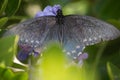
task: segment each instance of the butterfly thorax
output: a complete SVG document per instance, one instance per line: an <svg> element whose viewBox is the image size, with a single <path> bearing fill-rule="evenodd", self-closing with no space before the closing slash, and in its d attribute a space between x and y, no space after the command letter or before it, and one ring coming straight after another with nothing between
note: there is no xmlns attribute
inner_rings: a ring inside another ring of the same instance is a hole
<svg viewBox="0 0 120 80"><path fill-rule="evenodd" d="M59 24L63 24L64 22L63 17L64 19L63 13L62 15L62 11L63 10L59 9L58 8L56 18L56 22Z"/></svg>

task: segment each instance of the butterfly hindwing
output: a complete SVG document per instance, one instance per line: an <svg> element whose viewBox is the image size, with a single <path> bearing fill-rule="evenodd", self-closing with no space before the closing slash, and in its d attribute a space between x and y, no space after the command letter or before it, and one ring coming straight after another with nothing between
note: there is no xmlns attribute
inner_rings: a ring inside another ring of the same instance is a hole
<svg viewBox="0 0 120 80"><path fill-rule="evenodd" d="M120 31L118 30L113 26L107 23L96 19L92 17L86 16L74 15L70 15L72 16L65 16L64 21L64 25L63 23L64 27L63 29L64 35L63 44L66 50L67 54L71 56L72 58L76 59L83 51L85 47L85 46L92 45L98 43L102 41L111 40L118 37L119 35L120 37Z"/></svg>

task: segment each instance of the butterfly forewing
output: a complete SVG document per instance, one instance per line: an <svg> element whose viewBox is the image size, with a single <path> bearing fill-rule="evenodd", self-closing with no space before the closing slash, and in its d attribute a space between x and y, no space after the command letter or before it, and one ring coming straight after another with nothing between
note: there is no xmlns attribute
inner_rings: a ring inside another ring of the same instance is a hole
<svg viewBox="0 0 120 80"><path fill-rule="evenodd" d="M10 33L15 34L16 34L20 36L19 43L20 45L24 45L24 44L34 47L40 47L42 46L44 42L46 37L47 37L47 35L49 32L50 28L54 26L56 22L55 19L55 17L49 16L45 17L41 17L33 19L31 19L19 24L13 28L12 28L6 33L8 34L12 34Z"/></svg>
<svg viewBox="0 0 120 80"><path fill-rule="evenodd" d="M74 38L80 41L78 42L82 44L80 45L84 44L82 45L92 45L101 41L101 40L105 41L106 40L111 40L118 37L119 35L120 37L120 31L118 30L113 26L105 22L99 20L92 17L86 16L72 15L73 16L69 15L71 16L67 16L65 17L65 21L66 25L68 23L69 26L67 27L70 27L71 33L70 35L74 35Z"/></svg>

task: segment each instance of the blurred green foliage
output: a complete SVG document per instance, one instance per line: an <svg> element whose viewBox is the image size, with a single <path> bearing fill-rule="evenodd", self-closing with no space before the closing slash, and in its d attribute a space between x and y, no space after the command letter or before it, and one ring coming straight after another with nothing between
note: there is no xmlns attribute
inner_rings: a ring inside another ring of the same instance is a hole
<svg viewBox="0 0 120 80"><path fill-rule="evenodd" d="M111 80L120 80L120 69L112 64L108 62L107 64L107 68L109 76Z"/></svg>
<svg viewBox="0 0 120 80"><path fill-rule="evenodd" d="M120 2L119 0L113 1L115 0L98 0L98 3L96 4L95 11L98 16L104 19L119 19L120 17L120 10L119 12L120 6L119 2Z"/></svg>
<svg viewBox="0 0 120 80"><path fill-rule="evenodd" d="M94 16L95 17L106 21L114 25L119 29L120 29L120 7L119 2L120 4L120 0L0 0L0 36L2 35L7 28L11 25L18 23L23 20L25 19L32 18L34 15L38 10L42 10L45 6L50 5L58 4L62 5L64 15L65 14L77 14ZM86 65L87 67L84 76L89 78L89 80L120 80L120 38L117 39L112 41L101 43L87 47L86 46L85 52L87 52L89 53L89 57L86 61L85 67ZM27 69L20 65L13 63L13 58L16 54L17 47L17 43L18 37L12 36L10 37L8 37L4 38L0 37L0 80L27 80L29 75L27 72ZM55 65L56 66L55 64L59 65L58 68L60 68L62 67L64 63L62 63L64 60L64 55L63 57L58 53L62 53L60 49L58 48L55 49L55 47L51 46L52 48L45 53L49 53L48 60L46 58L47 62L48 62L52 55L56 56L50 60L54 63L50 63L48 64L44 62L44 64L47 64L47 66L51 66L51 67ZM81 74L83 76L79 70L81 69L79 68L75 65L68 68L68 72L70 72L71 73L67 75L71 75L71 77L69 77L69 80L77 77L81 80L79 77L80 77ZM18 72L13 71L10 67L13 67L22 69L25 70L21 72L17 71ZM94 79L89 77L88 77L88 75L97 76L97 78L94 77ZM43 67L44 71L47 68L48 68L51 70L49 67ZM60 62L62 64L58 64L56 61ZM56 75L54 73L50 73L53 74L52 76ZM88 72L89 70L93 70L93 73L92 71ZM49 74L44 74L45 76ZM54 53L58 52L55 55ZM87 79L82 79L82 80L86 80ZM62 57L58 57L58 55L60 56ZM96 75L96 73L98 74L100 75ZM57 76L58 73L56 73ZM73 79L76 80L78 79Z"/></svg>
<svg viewBox="0 0 120 80"><path fill-rule="evenodd" d="M46 48L48 49L44 51L43 54L42 58L39 59L37 64L35 65L34 66L34 70L32 66L32 69L29 70L32 71L31 75L35 75L30 77L33 78L30 80L42 80L40 79L45 80L101 80L98 77L97 72L94 77L94 75L95 69L92 67L86 67L89 65L84 63L84 64L81 68L81 65L72 63L73 62L69 62L69 61L66 57L65 53L62 52L62 49L59 44L57 44L53 43L55 44L51 44ZM34 71L36 70L36 72L33 72ZM39 74L39 78L38 76Z"/></svg>
<svg viewBox="0 0 120 80"><path fill-rule="evenodd" d="M8 37L0 39L0 45L1 43L0 50L0 63L4 63L7 67L8 66L12 65L13 59L14 54L16 54L16 51L18 38L14 36L10 36L12 37Z"/></svg>

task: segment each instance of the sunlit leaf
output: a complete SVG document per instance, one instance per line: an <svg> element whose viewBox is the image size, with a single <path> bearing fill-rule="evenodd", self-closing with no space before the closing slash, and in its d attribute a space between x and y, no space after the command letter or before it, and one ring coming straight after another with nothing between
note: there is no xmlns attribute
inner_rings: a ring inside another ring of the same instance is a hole
<svg viewBox="0 0 120 80"><path fill-rule="evenodd" d="M0 41L0 63L3 62L1 63L5 63L5 65L11 65L13 60L13 58L16 52L17 45L18 37L14 36L10 36L10 37L1 38Z"/></svg>
<svg viewBox="0 0 120 80"><path fill-rule="evenodd" d="M4 63L0 63L0 79L2 76L3 72L5 68L5 64Z"/></svg>
<svg viewBox="0 0 120 80"><path fill-rule="evenodd" d="M5 10L8 3L8 0L2 0L5 2L1 3L3 5L1 6L0 7L1 7L0 11L0 15L2 15Z"/></svg>
<svg viewBox="0 0 120 80"><path fill-rule="evenodd" d="M96 80L97 77L98 78L98 77L96 72L98 72L94 70L96 69L90 68L89 69L87 68L89 66L88 64L87 67L86 68L85 66L87 65L82 66L81 66L76 63L73 62L75 61L68 60L68 59L64 53L63 54L61 47L60 49L60 45L53 44L49 46L48 46L45 51L44 50L42 57L38 60L37 64L39 65L37 67L30 65L29 66L29 77L33 79L31 80L89 80L87 79L92 80ZM100 79L97 79L98 80Z"/></svg>
<svg viewBox="0 0 120 80"><path fill-rule="evenodd" d="M65 65L65 61L66 63L65 58L64 52L63 54L61 47L60 49L59 45L50 45L47 49L43 54L43 56L42 60L43 60L41 65L43 70L44 71L43 76L45 80L63 80L65 75L64 69ZM46 76L48 77L45 77Z"/></svg>
<svg viewBox="0 0 120 80"><path fill-rule="evenodd" d="M4 17L0 19L0 28L2 28L2 27L8 20L8 18L6 17Z"/></svg>
<svg viewBox="0 0 120 80"><path fill-rule="evenodd" d="M16 73L14 78L12 79L15 80L28 80L28 76L27 72L19 72L21 73Z"/></svg>
<svg viewBox="0 0 120 80"><path fill-rule="evenodd" d="M63 6L63 10L64 14L79 14L84 15L88 12L89 6L89 2L85 0L83 0L79 1L70 3L64 7Z"/></svg>
<svg viewBox="0 0 120 80"><path fill-rule="evenodd" d="M3 80L12 80L13 76L14 78L14 73L9 69L4 69L3 74L2 72L3 77L2 75Z"/></svg>

